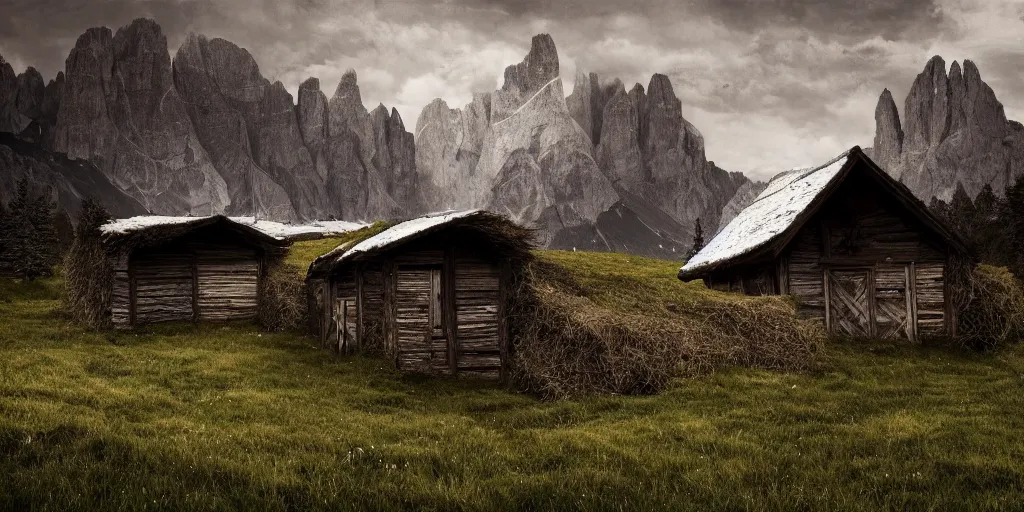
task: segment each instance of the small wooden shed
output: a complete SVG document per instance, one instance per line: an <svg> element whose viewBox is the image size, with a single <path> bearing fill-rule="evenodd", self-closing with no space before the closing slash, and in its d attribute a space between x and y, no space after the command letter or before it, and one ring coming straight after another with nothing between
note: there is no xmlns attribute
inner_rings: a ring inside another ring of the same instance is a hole
<svg viewBox="0 0 1024 512"><path fill-rule="evenodd" d="M102 245L113 268L109 312L114 327L122 329L155 322L250 319L256 318L261 280L268 265L283 257L290 242L267 234L250 226L219 215L199 218L146 216L111 221L100 228Z"/></svg>
<svg viewBox="0 0 1024 512"><path fill-rule="evenodd" d="M786 171L771 179L765 190L679 271L678 277L684 281L702 279L709 288L753 294L790 294L796 297L802 314L822 318L829 332L856 337L903 338L915 341L922 336L956 335L956 309L952 304L951 276L969 267L967 246L906 187L878 167L859 147L854 147L823 166Z"/></svg>
<svg viewBox="0 0 1024 512"><path fill-rule="evenodd" d="M316 259L310 266L307 279L314 296L314 308L322 313L315 327L323 343L341 352L363 350L384 352L402 370L436 374L478 374L505 380L510 347L505 313L508 302L510 281L516 268L530 258L533 233L500 215L478 210L438 213L403 222L369 238L345 244Z"/></svg>

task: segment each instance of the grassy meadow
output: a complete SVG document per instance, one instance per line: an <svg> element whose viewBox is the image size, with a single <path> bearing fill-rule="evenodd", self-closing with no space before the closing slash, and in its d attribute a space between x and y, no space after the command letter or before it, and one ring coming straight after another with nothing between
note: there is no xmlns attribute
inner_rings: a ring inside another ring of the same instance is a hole
<svg viewBox="0 0 1024 512"><path fill-rule="evenodd" d="M787 373L737 368L673 382L665 392L648 396L595 396L547 402L481 380L402 376L376 357L336 356L297 333L263 333L250 324L164 325L130 333L95 333L72 324L59 312L60 279L24 283L0 280L0 510L222 510L410 509L419 510L655 510L844 510L889 509L910 510L1019 509L1024 499L1024 354L1017 347L991 354L877 343L829 343L812 372ZM548 260L573 264L583 285L648 276L651 289L683 296L713 293L674 280L676 264L626 256L546 253ZM642 308L645 291L594 293L605 304ZM607 274L611 262L622 274Z"/></svg>

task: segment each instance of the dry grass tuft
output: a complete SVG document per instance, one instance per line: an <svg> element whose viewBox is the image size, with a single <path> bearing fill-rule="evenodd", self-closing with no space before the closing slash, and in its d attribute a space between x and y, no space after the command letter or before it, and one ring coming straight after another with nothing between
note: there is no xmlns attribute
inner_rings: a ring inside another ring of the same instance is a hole
<svg viewBox="0 0 1024 512"><path fill-rule="evenodd" d="M302 269L295 265L286 263L277 263L269 266L261 282L257 316L262 327L269 331L296 331L306 329L309 321L307 290L305 282L301 279Z"/></svg>
<svg viewBox="0 0 1024 512"><path fill-rule="evenodd" d="M957 342L965 347L977 350L989 350L1019 342L1024 336L1024 288L1007 268L979 264L967 278L966 289L968 299L959 316L958 335Z"/></svg>
<svg viewBox="0 0 1024 512"><path fill-rule="evenodd" d="M807 370L821 350L824 333L818 324L798 318L790 301L779 297L748 297L714 292L679 282L670 272L667 279L632 273L631 267L655 261L625 256L582 254L578 256L561 255L540 259L521 268L515 280L510 319L514 348L514 377L518 385L551 399L593 393L640 394L663 390L674 377L703 375L723 366L737 365L778 370ZM593 264L594 259L607 260L607 266ZM582 266L572 270L578 258Z"/></svg>

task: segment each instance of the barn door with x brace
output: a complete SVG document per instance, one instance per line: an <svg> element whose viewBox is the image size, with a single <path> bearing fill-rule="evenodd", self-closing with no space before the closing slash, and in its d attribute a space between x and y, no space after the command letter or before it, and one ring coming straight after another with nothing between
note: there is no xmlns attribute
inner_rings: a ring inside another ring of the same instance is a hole
<svg viewBox="0 0 1024 512"><path fill-rule="evenodd" d="M872 326L869 269L831 269L826 271L828 298L828 326L830 331L836 334L855 337L866 337L872 335Z"/></svg>

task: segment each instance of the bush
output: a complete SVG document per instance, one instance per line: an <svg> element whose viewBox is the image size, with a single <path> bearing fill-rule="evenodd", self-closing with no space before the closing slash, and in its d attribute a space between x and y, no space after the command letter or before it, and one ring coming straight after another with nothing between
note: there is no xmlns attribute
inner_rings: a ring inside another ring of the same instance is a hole
<svg viewBox="0 0 1024 512"><path fill-rule="evenodd" d="M305 330L308 326L309 318L306 286L302 277L304 270L295 265L287 263L274 263L269 266L261 282L258 310L258 316L261 326L268 331L290 331Z"/></svg>
<svg viewBox="0 0 1024 512"><path fill-rule="evenodd" d="M747 297L695 289L678 281L665 283L658 289L645 289L644 279L610 275L605 278L612 294L633 292L651 307L646 311L606 303L600 296L610 290L597 290L580 282L572 272L557 264L538 260L524 267L515 278L509 324L514 347L513 378L520 387L549 398L594 393L639 394L661 391L673 378L704 374L730 364L778 370L805 370L811 367L822 346L825 334L818 324L797 317L792 303L781 297ZM668 300L667 311L660 307Z"/></svg>
<svg viewBox="0 0 1024 512"><path fill-rule="evenodd" d="M967 301L959 316L957 341L963 346L976 350L989 350L1019 342L1024 336L1024 288L1019 280L1005 267L995 267L987 265L978 265L969 276L966 283Z"/></svg>

